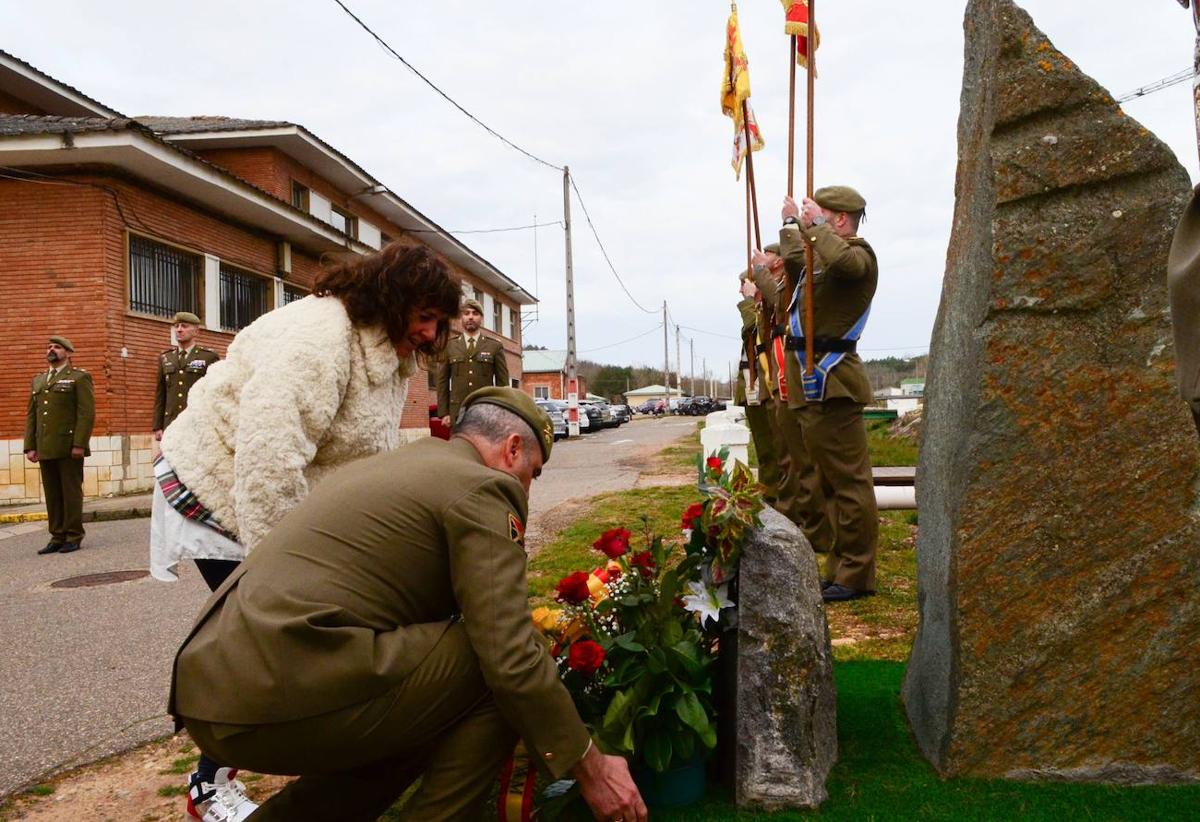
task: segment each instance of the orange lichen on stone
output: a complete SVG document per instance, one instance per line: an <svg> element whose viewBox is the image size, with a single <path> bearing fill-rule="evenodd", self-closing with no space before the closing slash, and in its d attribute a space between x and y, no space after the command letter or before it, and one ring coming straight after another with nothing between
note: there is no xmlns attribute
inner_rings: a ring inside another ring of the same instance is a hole
<svg viewBox="0 0 1200 822"><path fill-rule="evenodd" d="M1042 60L1038 62L1038 66L1045 72L1049 72L1053 70L1054 67L1051 61L1047 60Z"/></svg>

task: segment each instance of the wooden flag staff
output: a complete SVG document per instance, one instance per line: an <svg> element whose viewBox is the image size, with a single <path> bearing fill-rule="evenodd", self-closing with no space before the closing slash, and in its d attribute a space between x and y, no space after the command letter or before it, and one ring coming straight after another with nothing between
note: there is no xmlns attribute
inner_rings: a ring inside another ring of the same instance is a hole
<svg viewBox="0 0 1200 822"><path fill-rule="evenodd" d="M806 197L811 199L814 192L814 121L815 35L816 31L815 10L815 0L809 0L806 55L807 86L807 165ZM814 365L814 340L815 336L813 296L813 279L814 257L812 245L806 242L805 308L804 333L805 331L806 376L812 376ZM793 47L792 71L794 89L795 52Z"/></svg>
<svg viewBox="0 0 1200 822"><path fill-rule="evenodd" d="M757 210L757 203L753 161L753 144L751 138L749 111L747 101L743 100L741 104L744 124L744 134L746 142L746 165L748 198L748 209L753 218L753 223L756 247L762 249L761 233Z"/></svg>

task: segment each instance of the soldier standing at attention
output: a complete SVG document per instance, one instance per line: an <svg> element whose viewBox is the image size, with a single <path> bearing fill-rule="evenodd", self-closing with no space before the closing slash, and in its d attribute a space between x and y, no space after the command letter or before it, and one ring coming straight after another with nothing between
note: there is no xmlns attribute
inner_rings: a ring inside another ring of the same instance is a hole
<svg viewBox="0 0 1200 822"><path fill-rule="evenodd" d="M37 554L68 553L78 550L85 534L82 522L82 494L84 458L91 453L88 445L94 422L95 409L92 377L87 371L71 366L70 359L75 347L66 337L52 336L45 356L51 367L33 379L24 437L24 454L31 463L39 463L51 539Z"/></svg>
<svg viewBox="0 0 1200 822"><path fill-rule="evenodd" d="M186 407L188 394L193 384L206 374L208 366L220 359L218 354L195 343L201 319L191 312L179 312L174 315L173 326L177 346L164 351L159 355L153 428L155 440L160 441L164 430Z"/></svg>
<svg viewBox="0 0 1200 822"><path fill-rule="evenodd" d="M742 321L741 334L743 343L735 399L736 404L743 406L754 443L759 468L758 479L766 489L765 500L774 507L777 503L781 476L778 451L782 446L774 419L774 408L771 398L768 365L758 338L758 291L753 281L744 273L740 274L742 300L737 304ZM754 385L750 385L752 374Z"/></svg>
<svg viewBox="0 0 1200 822"><path fill-rule="evenodd" d="M791 301L787 342L788 405L798 416L805 444L828 492L830 516L835 533L833 546L825 565L822 584L824 601L843 601L874 593L878 519L862 408L873 399L869 379L856 350L877 287L878 267L873 249L856 233L867 206L860 193L847 186L822 187L800 205L788 196L784 201L780 248L790 279L803 284L806 244L814 249L813 295L815 330L804 329L804 288L798 287ZM815 366L811 376L804 376L805 334L813 333Z"/></svg>
<svg viewBox="0 0 1200 822"><path fill-rule="evenodd" d="M465 398L479 388L492 386L509 387L509 373L502 344L482 334L483 307L476 299L467 299L462 304L460 319L462 334L449 342L444 357L437 370L437 412L446 426L452 427Z"/></svg>

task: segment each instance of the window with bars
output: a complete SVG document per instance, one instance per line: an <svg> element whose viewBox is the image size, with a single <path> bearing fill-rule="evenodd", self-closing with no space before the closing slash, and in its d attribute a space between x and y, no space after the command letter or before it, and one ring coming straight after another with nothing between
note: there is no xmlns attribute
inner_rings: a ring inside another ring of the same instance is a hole
<svg viewBox="0 0 1200 822"><path fill-rule="evenodd" d="M203 316L203 262L200 256L147 238L129 234L129 308L133 311L171 318L177 311L186 311Z"/></svg>
<svg viewBox="0 0 1200 822"><path fill-rule="evenodd" d="M237 269L222 263L220 267L220 324L224 330L239 331L271 309L273 301L273 281L257 275Z"/></svg>
<svg viewBox="0 0 1200 822"><path fill-rule="evenodd" d="M309 295L308 291L295 286L285 284L283 294L283 304L285 305L303 298Z"/></svg>

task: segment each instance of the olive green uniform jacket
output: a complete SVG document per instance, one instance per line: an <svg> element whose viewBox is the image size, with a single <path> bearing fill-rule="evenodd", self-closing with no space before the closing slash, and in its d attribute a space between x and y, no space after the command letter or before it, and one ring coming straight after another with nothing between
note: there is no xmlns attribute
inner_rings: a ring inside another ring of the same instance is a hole
<svg viewBox="0 0 1200 822"><path fill-rule="evenodd" d="M503 347L499 341L486 336L480 332L474 353L468 357L466 339L462 336L452 339L449 343L437 370L437 399L439 416L450 416L453 424L464 400L474 391L480 388L494 386L509 387L509 373Z"/></svg>
<svg viewBox="0 0 1200 822"><path fill-rule="evenodd" d="M557 778L563 776L586 752L589 736L546 648L536 637L527 602L526 557L522 543L528 499L516 478L486 466L469 441L429 439L348 465L317 487L260 542L256 550L210 598L175 661L169 710L175 716L237 726L285 722L316 716L381 697L420 665L453 621L461 619L485 680L502 715Z"/></svg>
<svg viewBox="0 0 1200 822"><path fill-rule="evenodd" d="M154 416L152 430L161 431L171 424L178 415L186 408L188 395L193 385L207 373L207 367L221 358L217 353L197 345L185 352L177 348L168 349L159 355Z"/></svg>
<svg viewBox="0 0 1200 822"><path fill-rule="evenodd" d="M859 319L871 304L878 284L878 267L874 251L864 239L858 237L842 238L827 224L805 229L790 224L780 231L780 247L789 279L799 283L804 274L806 237L814 247L813 307L816 338L841 338ZM826 383L825 400L847 398L864 405L872 402L873 394L865 368L857 353L848 353L829 374ZM789 389L788 404L791 408L803 407L806 402L801 386L802 371L796 353L789 350L786 364ZM802 324L805 316L804 289L800 288L797 299ZM819 347L814 355L819 360L822 353Z"/></svg>
<svg viewBox="0 0 1200 822"><path fill-rule="evenodd" d="M85 455L90 455L89 440L93 429L95 413L94 390L91 374L83 369L67 366L55 375L52 369L34 376L27 412L23 451L36 450L40 460L69 458L72 447L83 447Z"/></svg>

